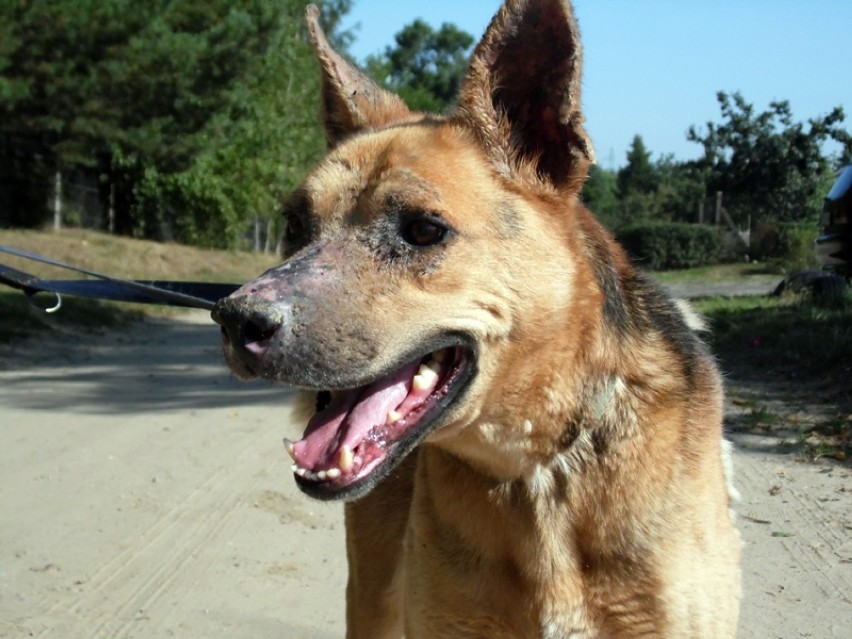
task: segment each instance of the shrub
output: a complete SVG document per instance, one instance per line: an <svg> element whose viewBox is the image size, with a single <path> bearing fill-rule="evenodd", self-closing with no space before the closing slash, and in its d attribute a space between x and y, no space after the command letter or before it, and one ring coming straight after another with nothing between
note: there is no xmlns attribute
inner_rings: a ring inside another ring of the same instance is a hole
<svg viewBox="0 0 852 639"><path fill-rule="evenodd" d="M762 221L752 230L751 239L750 254L753 258L763 261L780 262L787 270L800 270L815 266L814 241L818 233L814 223L803 223Z"/></svg>
<svg viewBox="0 0 852 639"><path fill-rule="evenodd" d="M721 241L717 227L694 224L667 222L648 222L636 224L625 228L619 233L619 239L632 257L645 266L654 270L689 268L718 263L721 249Z"/></svg>

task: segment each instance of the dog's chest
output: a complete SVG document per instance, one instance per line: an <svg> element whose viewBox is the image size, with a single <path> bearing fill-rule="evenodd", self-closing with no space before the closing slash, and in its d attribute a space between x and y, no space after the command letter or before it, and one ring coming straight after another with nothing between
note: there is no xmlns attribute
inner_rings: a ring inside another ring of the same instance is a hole
<svg viewBox="0 0 852 639"><path fill-rule="evenodd" d="M434 491L427 499L415 500L406 538L405 575L405 610L407 637L425 637L514 639L521 637L544 639L589 639L599 637L586 604L581 576L570 550L572 546L558 517L553 518L554 529L543 535L526 507L498 507L487 499L469 499L474 491L464 492L457 487L455 492L440 492L447 498L434 500Z"/></svg>
<svg viewBox="0 0 852 639"><path fill-rule="evenodd" d="M483 564L481 570L471 570L468 564L463 570L454 570L432 563L431 569L407 571L405 602L406 636L415 639L442 637L449 639L515 639L522 637L533 639L600 639L598 629L591 623L584 601L575 593L569 597L561 596L560 589L544 582L531 586L518 584L506 568L496 565L489 567ZM412 558L413 567L422 565L424 558Z"/></svg>

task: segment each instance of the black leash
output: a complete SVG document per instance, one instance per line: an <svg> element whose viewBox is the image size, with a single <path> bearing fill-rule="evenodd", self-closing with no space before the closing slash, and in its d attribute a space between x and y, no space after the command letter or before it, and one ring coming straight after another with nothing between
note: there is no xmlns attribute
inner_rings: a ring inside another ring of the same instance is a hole
<svg viewBox="0 0 852 639"><path fill-rule="evenodd" d="M35 261L97 278L93 280L45 280L0 263L0 283L22 291L29 298L40 292L51 292L57 297L57 304L46 311L53 312L60 308L62 295L151 304L179 306L212 310L216 302L239 288L238 284L173 281L126 280L112 277L0 244L0 252Z"/></svg>

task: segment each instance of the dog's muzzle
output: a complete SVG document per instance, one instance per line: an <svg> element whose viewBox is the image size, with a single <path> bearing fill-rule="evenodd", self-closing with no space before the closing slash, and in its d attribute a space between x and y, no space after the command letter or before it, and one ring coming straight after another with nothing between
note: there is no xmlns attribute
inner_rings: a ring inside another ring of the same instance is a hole
<svg viewBox="0 0 852 639"><path fill-rule="evenodd" d="M237 358L252 375L263 375L263 371L268 368L268 362L272 346L277 340L279 332L289 319L290 313L290 306L244 295L224 298L217 303L211 314L212 319L221 326L223 344L230 359Z"/></svg>

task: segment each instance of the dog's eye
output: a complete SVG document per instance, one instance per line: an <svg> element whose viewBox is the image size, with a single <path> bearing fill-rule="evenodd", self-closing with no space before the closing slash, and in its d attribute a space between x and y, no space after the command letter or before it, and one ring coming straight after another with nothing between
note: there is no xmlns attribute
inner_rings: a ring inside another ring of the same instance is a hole
<svg viewBox="0 0 852 639"><path fill-rule="evenodd" d="M405 242L413 246L428 246L437 244L444 240L447 234L447 228L434 220L428 218L420 217L409 221L402 227L402 237Z"/></svg>

